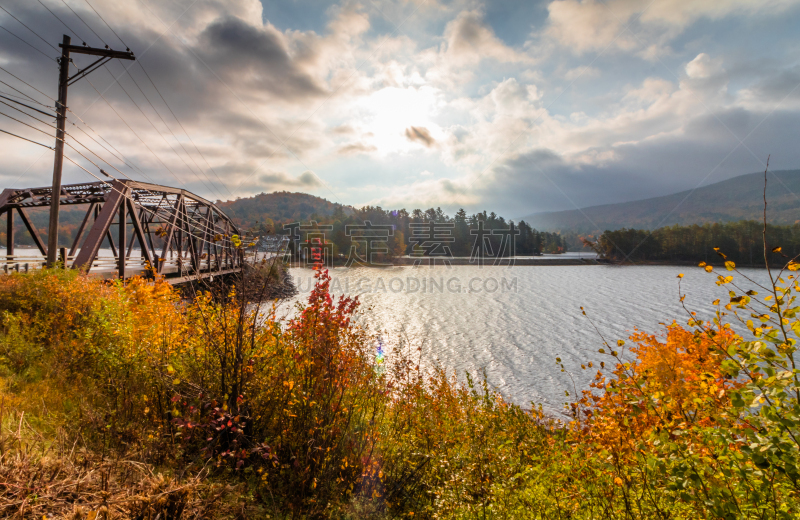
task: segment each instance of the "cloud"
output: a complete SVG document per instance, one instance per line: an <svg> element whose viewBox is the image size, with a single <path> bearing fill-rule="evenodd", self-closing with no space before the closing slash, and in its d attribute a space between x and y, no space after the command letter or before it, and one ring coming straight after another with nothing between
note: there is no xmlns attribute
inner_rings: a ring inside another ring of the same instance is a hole
<svg viewBox="0 0 800 520"><path fill-rule="evenodd" d="M549 20L549 26L546 30L546 35L579 54L591 50L599 50L614 45L623 49L631 49L636 45L629 35L621 35L621 28L624 20L609 7L605 4L591 0L586 1L572 0L558 0L548 4ZM631 9L626 9L628 16L632 15Z"/></svg>
<svg viewBox="0 0 800 520"><path fill-rule="evenodd" d="M247 84L258 88L258 92L268 92L280 98L288 100L306 99L324 94L325 89L314 81L290 56L288 43L285 36L269 24L258 27L253 26L236 17L229 16L214 21L200 34L198 46L203 49L204 59L211 64L216 72L237 85Z"/></svg>
<svg viewBox="0 0 800 520"><path fill-rule="evenodd" d="M795 55L798 9L788 0L698 2L686 0L660 0L653 4L620 0L560 0L547 3L548 10L527 7L514 10L515 26L532 26L529 40L510 39L509 23L492 4L485 13L475 0L444 2L378 2L390 20L408 20L399 32L368 3L332 2L308 21L309 0L286 3L284 17L255 0L203 0L188 10L173 2L120 2L97 0L93 5L138 55L133 67L115 61L70 88L71 120L108 149L102 148L71 124L70 139L88 146L130 176L185 188L213 199L248 195L269 189L318 190L324 181L352 205L384 200L412 207L458 204L513 215L659 194L684 189L716 167L711 179L756 170L757 158L769 154L786 168L800 166L793 142L800 108L800 72ZM6 185L25 173L18 185L47 185L51 177L52 152L7 136L0 136ZM0 65L51 96L56 82L52 61L2 31ZM9 0L3 6L43 36L62 34L64 27L35 1ZM117 41L86 4L72 5L116 49ZM0 128L45 142L34 130L8 120ZM93 180L70 163L65 166L65 183ZM8 17L0 19L47 53L53 52ZM0 71L2 78L48 105L53 102ZM51 3L54 12L67 20L75 17L63 3ZM96 168L69 149L66 154L93 172ZM741 33L765 34L742 47ZM91 57L75 56L76 66L88 66ZM89 45L104 45L87 31ZM746 142L724 161L740 138ZM630 55L665 61L644 63Z"/></svg>
<svg viewBox="0 0 800 520"><path fill-rule="evenodd" d="M781 149L780 160L773 155L775 169L791 168L800 163L800 153L789 150L789 136L800 130L800 123L788 113L774 115L770 124L746 141L746 147L739 146L738 142L714 116L704 115L692 119L681 133L663 135L642 141L613 147L614 154L601 161L580 162L576 157L555 154L552 150L534 150L506 160L473 189L484 191L486 204L492 208L504 204L518 216L532 213L605 204L669 194L726 179L734 175L759 171L770 150ZM766 114L751 114L741 111L729 111L716 116L726 125L736 129L757 124Z"/></svg>
<svg viewBox="0 0 800 520"><path fill-rule="evenodd" d="M564 75L564 79L570 82L576 81L580 79L584 80L589 79L596 78L601 76L601 71L597 67L587 66L580 66L582 67L577 67L567 70Z"/></svg>
<svg viewBox="0 0 800 520"><path fill-rule="evenodd" d="M340 147L337 151L338 154L343 155L351 155L364 154L376 151L377 147L363 143L353 143Z"/></svg>
<svg viewBox="0 0 800 520"><path fill-rule="evenodd" d="M343 124L332 128L331 131L332 133L342 135L349 135L355 133L355 129L351 125L347 124Z"/></svg>
<svg viewBox="0 0 800 520"><path fill-rule="evenodd" d="M386 208L393 208L412 207L416 208L429 207L439 207L448 208L469 207L477 205L481 199L470 187L462 181L457 181L450 179L426 179L416 182L408 183L394 186L389 195L382 195L369 202L373 205L379 205Z"/></svg>
<svg viewBox="0 0 800 520"><path fill-rule="evenodd" d="M260 184L265 190L292 189L315 189L323 186L323 183L315 173L309 170L302 173L298 176L294 177L284 172L270 172L260 175L258 179Z"/></svg>
<svg viewBox="0 0 800 520"><path fill-rule="evenodd" d="M427 147L432 147L436 142L427 129L428 128L411 126L405 130L405 135L407 139L413 142L418 142L422 144Z"/></svg>
<svg viewBox="0 0 800 520"><path fill-rule="evenodd" d="M775 17L798 4L798 0L715 0L711 1L675 0L648 2L636 2L629 0L613 0L606 2L595 0L555 0L548 4L548 25L542 34L577 54L593 51L603 51L609 48L625 51L640 51L644 57L652 58L664 52L667 42L676 37L697 20L704 19L717 20L734 15L745 16Z"/></svg>
<svg viewBox="0 0 800 520"><path fill-rule="evenodd" d="M691 78L708 78L719 73L722 69L721 60L713 60L707 53L699 53L692 61L687 64L685 68L687 75Z"/></svg>
<svg viewBox="0 0 800 520"><path fill-rule="evenodd" d="M741 146L726 128L752 128L766 117L766 113L751 113L741 110L729 110L714 115L698 115L687 121L681 132L660 134L640 141L590 149L574 154L563 154L549 148L536 148L501 159L486 172L477 172L465 179L444 178L433 181L423 178L413 183L395 187L391 194L380 199L384 207L413 207L431 205L436 201L451 212L459 207L499 209L504 216L515 218L537 212L579 208L664 195L727 179L735 175L759 171L771 150L782 150L779 156L772 156L774 169L791 169L800 164L800 150L792 149L793 136L800 132L800 120L788 111L774 114Z"/></svg>
<svg viewBox="0 0 800 520"><path fill-rule="evenodd" d="M772 110L778 108L799 110L800 106L800 64L785 69L771 70L754 84L742 90L740 96L743 105L754 110Z"/></svg>
<svg viewBox="0 0 800 520"><path fill-rule="evenodd" d="M462 11L454 20L447 24L444 35L447 43L445 56L449 63L458 66L474 64L488 58L504 63L529 63L533 61L527 54L518 51L508 46L499 38L495 34L491 26L485 23L482 12L477 10Z"/></svg>

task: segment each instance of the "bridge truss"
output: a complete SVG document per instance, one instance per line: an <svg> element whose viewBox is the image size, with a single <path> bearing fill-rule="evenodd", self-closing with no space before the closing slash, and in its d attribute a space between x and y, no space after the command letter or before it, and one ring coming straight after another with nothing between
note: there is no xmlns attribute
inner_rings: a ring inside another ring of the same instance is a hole
<svg viewBox="0 0 800 520"><path fill-rule="evenodd" d="M128 180L62 185L60 200L61 206L84 205L87 209L68 252L61 250L65 266L121 278L157 272L172 283L180 283L240 271L243 264L243 258L235 238L240 233L233 222L211 202L185 190ZM43 257L47 255L46 247L26 209L51 206L52 189L48 187L25 189L5 189L0 195L0 214L7 217L7 244L6 269L13 264L19 271L21 260L31 259L35 264L44 262L44 258L14 255L15 216L19 217Z"/></svg>

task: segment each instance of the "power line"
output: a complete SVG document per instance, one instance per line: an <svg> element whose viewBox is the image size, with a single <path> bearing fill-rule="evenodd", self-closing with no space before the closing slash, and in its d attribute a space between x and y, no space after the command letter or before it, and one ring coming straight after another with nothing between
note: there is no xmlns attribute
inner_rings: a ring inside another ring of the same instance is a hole
<svg viewBox="0 0 800 520"><path fill-rule="evenodd" d="M185 160L177 152L152 121L144 112L141 108L127 91L122 85L121 82L117 82L118 85L123 91L126 95L147 120L165 142L175 154L187 167L194 175L194 172ZM134 83L139 90L153 109L155 112L155 109L147 98L138 86L134 79ZM203 184L211 191L217 191L214 189L208 187L202 179L200 179ZM114 76L106 66L105 68L113 78ZM129 73L129 77L133 78ZM158 115L157 110L156 113Z"/></svg>
<svg viewBox="0 0 800 520"><path fill-rule="evenodd" d="M14 110L19 112L32 118L39 122L43 123L54 128L56 128L54 126L34 116L27 113L22 110L11 105L3 101L0 101L0 104L6 105ZM49 114L44 114L47 115Z"/></svg>
<svg viewBox="0 0 800 520"><path fill-rule="evenodd" d="M84 0L95 13L120 41L126 48L127 51L130 51L130 47L128 47L122 39L106 21L92 5L88 0Z"/></svg>
<svg viewBox="0 0 800 520"><path fill-rule="evenodd" d="M109 142L98 132L76 114L70 110L75 117L88 128L93 132L104 142L115 151L117 154L109 150L104 145L100 143L73 121L69 119L67 120L77 129L108 152L113 155L124 164L151 182L154 182L152 178L148 175L130 159L125 156L122 152Z"/></svg>
<svg viewBox="0 0 800 520"><path fill-rule="evenodd" d="M72 134L65 132L65 135L70 137L74 141L94 155L100 160L106 163L110 167L114 169L132 181L132 178L117 168L106 159L101 156L80 141ZM0 100L0 104L3 104L37 121L57 130L56 126L40 119L17 108L12 106ZM56 137L56 139L63 141L68 146L72 148L83 157L93 163L103 174L109 175L106 173L89 159L84 156L68 142L65 139L63 140ZM9 116L0 112L3 115Z"/></svg>
<svg viewBox="0 0 800 520"><path fill-rule="evenodd" d="M0 9L1 9L18 22L39 38L46 44L52 48L57 52L59 52L57 48L55 47L25 24L17 18L6 9L0 5Z"/></svg>
<svg viewBox="0 0 800 520"><path fill-rule="evenodd" d="M23 80L18 77L4 68L0 66L0 71L1 69L4 73L5 72L19 81L30 87L49 99L55 102L56 100ZM9 84L5 83L3 83L7 85Z"/></svg>
<svg viewBox="0 0 800 520"><path fill-rule="evenodd" d="M45 112L34 107L32 107L24 103L15 100L5 96L6 95L0 95L0 98L2 98L12 102L18 104L47 116L54 118L56 117L55 115Z"/></svg>
<svg viewBox="0 0 800 520"><path fill-rule="evenodd" d="M132 179L106 159L102 157L71 134L65 132L66 135L70 137L77 143L112 168L129 179ZM55 126L2 101L0 103L9 107L31 118L52 128L57 129ZM57 140L61 140L65 144L74 150L85 159L90 162L103 173L109 177L111 176L90 159L84 155L67 141L56 137ZM0 111L0 114L22 124L52 137L44 131ZM28 108L39 111L37 109L24 105ZM46 113L42 112L46 115L51 115Z"/></svg>
<svg viewBox="0 0 800 520"><path fill-rule="evenodd" d="M87 81L97 93L115 113L135 136L139 139L150 152L170 173L174 177L176 181L185 186L185 184L181 182L168 166L155 153L137 133L133 129L127 122L119 113L98 90L94 86L87 77Z"/></svg>
<svg viewBox="0 0 800 520"><path fill-rule="evenodd" d="M5 85L24 96L22 99L26 99L41 106L48 108L52 108L51 106L41 103L30 96L5 82L0 79L0 83ZM136 170L143 176L152 182L152 179L144 172L140 168L136 167L130 159L126 160L119 159L125 164L134 170ZM50 114L20 102L1 95L0 97L19 104L28 108L34 110L50 117L56 117L52 114ZM67 109L85 125L95 132L100 138L117 151L121 155L125 156L106 140L89 125L73 112L69 109ZM115 155L97 141L73 122L71 122L74 126L80 130L91 139L106 150L113 155ZM10 94L3 92L3 93L10 97Z"/></svg>
<svg viewBox="0 0 800 520"><path fill-rule="evenodd" d="M0 94L13 98L25 100L27 102L32 102L37 104L46 108L54 108L47 105L42 104L31 98L27 96L22 96L16 95L0 90ZM1 81L0 82L8 86L9 85Z"/></svg>
<svg viewBox="0 0 800 520"><path fill-rule="evenodd" d="M173 176L180 184L180 181L171 170L153 151L141 138L138 134L134 131L133 130L116 110L114 110L120 118L129 128L142 142L150 151L165 167ZM105 41L100 35L96 33L88 23L74 10L65 2L67 1L62 0L62 1L66 6L86 27L106 45L106 48L109 48L108 44ZM1 67L0 68L0 69L24 84L38 92L49 99L55 101L54 99L35 87L20 78L7 70ZM124 173L119 170L106 160L102 158L102 157L75 138L74 136L70 135L71 138L77 143L96 156L101 160L106 163L113 168L118 171L123 175L124 175L129 178L131 178ZM39 0L38 0L41 5L46 9L60 22L71 32L76 35L79 39L84 40L80 36L59 17L51 10L44 4ZM27 94L19 90L5 82L1 82L10 88L15 91L21 94L26 98L31 100L33 102L43 106L49 108L48 105L41 103L33 98ZM62 139L63 142L68 145L86 160L90 162L96 167L103 173L108 176L114 178L108 174L103 170L96 164L71 145ZM0 113L4 116L8 117L13 120L40 132L44 133L49 136L49 134L48 134L42 130L17 119L10 116L8 114ZM130 96L127 92L126 90L125 92L126 94L142 113L159 133L160 136L161 134L162 139L166 140L162 134L161 133L149 119L146 115ZM6 131L2 131L5 133L33 143L38 144L52 150L53 148L31 140ZM9 105L7 103L3 103L20 112L31 117L36 120L45 124L52 127L52 126L45 122L28 114L27 113ZM20 23L42 40L57 51L55 48L29 27L21 22ZM32 47L39 52L41 52L40 50L33 46L28 42L18 36L10 31L4 28L2 29L4 29L11 34ZM67 156L65 156L68 160L88 173L96 178L98 178L92 174L87 170L73 160ZM87 133L78 127L74 123L72 124L76 126L76 128L78 128L91 139L96 143L99 144L98 142ZM93 7L90 3L89 5L91 9L101 18L106 25L109 25L105 21ZM110 28L119 39L122 42L124 46L125 44L116 32L109 26L109 30ZM20 103L21 105L25 106L34 110L38 110L34 108L24 104ZM114 146L109 143L98 134L98 136L111 146L113 147ZM113 107L107 102L109 101L104 98L103 98L106 103L113 109ZM101 145L104 149L113 155L115 155L108 150L108 149ZM142 93L150 104L153 106L150 102L146 95L145 96L143 92ZM183 158L173 149L173 150L183 161ZM191 170L191 168L184 160L183 162L185 163L187 167ZM169 126L163 121L163 118L161 118L165 125L169 130ZM160 118L160 115L157 110L156 111L154 106L153 108L159 116ZM88 126L89 125L85 123L86 122L81 119L81 123L82 122ZM51 116L50 114L47 114L43 112L39 111L40 112L46 115ZM9 99L10 98L5 98L13 102L14 100ZM120 86L123 90L124 92L124 89L120 84ZM141 92L141 90L138 86L138 83L137 85L137 89L138 87ZM19 21L15 16L14 18L18 21ZM14 16L9 13L7 14L11 15L12 17ZM190 157L192 156L186 152ZM143 171L142 174L146 176ZM45 54L49 59L50 57ZM3 10L7 12L9 12L4 9ZM97 92L97 90L95 87L95 91ZM199 164L197 167L198 167L199 170ZM84 41L84 45L86 45L85 43ZM177 138L176 136L176 140L178 140ZM184 147L184 151L186 151L185 149ZM125 161L121 162L125 163ZM98 94L100 94L99 91ZM169 144L168 141L167 144ZM163 100L163 95L162 98ZM174 132L173 135L174 137Z"/></svg>
<svg viewBox="0 0 800 520"><path fill-rule="evenodd" d="M231 196L233 194L215 171L186 130L176 115L172 110L147 72L139 59L138 61L139 65L165 105L177 122L198 153L203 159L211 171L212 171L219 182Z"/></svg>
<svg viewBox="0 0 800 520"><path fill-rule="evenodd" d="M47 135L53 137L45 131L38 128L13 117L1 111L0 110L0 115L4 116L17 122ZM100 167L64 139L60 139L57 135L54 139L61 141L74 150L85 159L90 162L102 172L105 173ZM1 103L11 107L13 109L17 110L37 121L53 128L57 128L55 126L11 106L4 102L0 102ZM79 144L88 150L104 162L105 162L115 169L117 168L115 167L103 159L87 147L75 139L74 136L70 136Z"/></svg>
<svg viewBox="0 0 800 520"><path fill-rule="evenodd" d="M133 77L131 75L131 79L135 82L134 83L150 105L159 117L162 122L173 135L179 143L184 150L185 153L190 157L197 167L202 174L202 169L197 164L191 156L177 137L172 131L163 119L150 101L138 85ZM61 0L65 5L87 28L105 44L106 48L109 48L108 44L105 41L98 33L94 31L92 27L74 10L67 4L65 0ZM76 142L101 160L106 163L113 168L123 175L124 175L130 179L128 175L123 172L119 170L106 160L101 157L95 152L82 143L73 136L69 134L67 134ZM52 48L57 51L59 50L54 47L37 33L14 16L4 8L1 5L0 8L8 14L26 28L43 41ZM165 141L169 146L169 143L163 135L141 109L127 92L121 84L120 86L132 102L136 105L139 110L156 130L159 134ZM83 41L83 39L62 20L58 16L39 0L38 0L40 4L44 7L70 31ZM51 98L35 87L34 87L20 78L11 73L5 69L0 66L0 70L2 70L21 82L32 88L49 99L54 100ZM117 37L123 45L127 46L121 38L110 26L89 2L87 0L87 3L89 6ZM66 140L61 139L64 143L68 145L86 160L93 164L96 167L103 173L108 176L112 177L103 170L96 164L71 145L65 141ZM7 114L0 112L0 115L2 115L31 128L40 132L44 133L49 136L46 132L33 126L26 123ZM6 103L0 102L1 103L36 120L49 126L55 128L54 126L25 112ZM44 55L49 59L52 59L40 50L32 45L28 42L21 38L4 27L0 27L8 32L13 36L14 36ZM8 98L4 98L10 101L18 103L28 108L32 109L45 115L52 116L51 114L48 114L39 110L19 102L12 100ZM26 94L18 90L4 82L3 83L19 93L24 95L29 98L33 101L44 106L47 106L40 103L32 98ZM191 171L191 168L174 148L170 144L170 146L176 154L184 163ZM15 134L11 134L10 132L3 132L37 144L41 144L36 142ZM156 157L170 172L176 179L180 182L173 172L165 165L161 159L156 156ZM75 164L88 173L92 174L87 170L68 157L66 158ZM154 87L166 105L166 101L165 101L155 85L153 84ZM167 107L176 119L181 126L180 122L169 107L167 104ZM85 134L92 139L95 143L100 144L95 140L87 133L84 130L84 134ZM126 121L126 125L133 131L130 127ZM151 78L150 79L148 74L148 79L153 83ZM45 145L41 145L51 149L53 149ZM107 152L109 150L103 146L103 147ZM213 187L212 188L213 191L217 191ZM108 101L103 98L106 102L108 105ZM122 120L121 116L117 113L117 114ZM148 145L142 141L145 146ZM150 149L151 153L154 152ZM204 180L203 182L204 186L205 184ZM210 187L207 184L206 187ZM143 70L147 75L146 71ZM139 136L134 132L135 135ZM96 92L98 90L95 88ZM189 137L190 141L192 139ZM80 128L76 126L76 128ZM84 44L85 46L85 41ZM188 133L187 136L188 138ZM199 153L199 148L198 151ZM115 112L116 113L116 109ZM101 137L102 140L102 136Z"/></svg>
<svg viewBox="0 0 800 520"><path fill-rule="evenodd" d="M32 48L50 60L56 60L56 58L51 57L19 36L15 34L8 29L0 25L0 29L2 29Z"/></svg>
<svg viewBox="0 0 800 520"><path fill-rule="evenodd" d="M141 56L147 53L150 48L154 45L163 37L164 33L172 27L192 6L196 4L200 0L192 0L189 6L186 7L180 14L172 23L168 25L162 21L166 27L165 31L162 31L158 36L158 37L151 41L141 54ZM133 130L127 123L123 117L114 109L107 100L103 98L104 102L113 110L114 110L118 117L127 125L132 132ZM163 163L157 155L146 144L134 130L134 135L138 138L159 161ZM49 9L48 10L49 12L66 26L68 29L79 37L79 35L68 26L54 13ZM108 90L112 85L118 81L118 78L114 78L114 82L105 89L104 92ZM101 93L97 89L93 87L98 94L98 98L102 98ZM94 104L96 101L95 99L90 106ZM69 110L69 107L62 107L68 110ZM174 177L175 177L174 173L170 172ZM167 170L170 169L164 165ZM176 176L177 181L182 184L177 178ZM41 0L38 0L40 3L41 5ZM146 176L143 172L141 173ZM108 144L113 147L113 145ZM44 4L42 4L45 8Z"/></svg>
<svg viewBox="0 0 800 520"><path fill-rule="evenodd" d="M78 167L88 173L95 178L99 180L103 180L93 174L88 170L75 161L65 154L63 154L64 158L71 162Z"/></svg>
<svg viewBox="0 0 800 520"><path fill-rule="evenodd" d="M13 117L0 111L0 115L7 117L25 126L29 127L46 135L49 137L55 137L42 130ZM60 140L66 144L82 157L91 163L96 167L103 173L110 177L112 177L99 167L99 166L84 155L72 145L66 142L66 140L59 139L57 136L55 139ZM38 145L43 146L52 150L54 150L54 148L23 137L4 130L0 130L4 133L11 135ZM29 114L25 114L37 120L37 121L44 122L39 119L34 117ZM72 162L81 167L76 162L68 158ZM52 125L47 125L54 128L56 128ZM88 147L87 150L92 151L88 149ZM113 167L113 165L109 165ZM81 168L85 170L85 168ZM5 104L7 103L2 103ZM13 108L15 107L10 107ZM84 146L86 145L81 145Z"/></svg>
<svg viewBox="0 0 800 520"><path fill-rule="evenodd" d="M98 95L118 117L125 125L149 151L164 167L173 177L180 184L185 185L155 152L142 138L131 126L125 119L110 103L87 77L87 81L92 87ZM137 171L143 176L151 182L156 182L131 160L127 158L127 161L121 161L133 170ZM73 111L68 108L67 109L85 125L98 135L101 139L114 149L121 155L125 157L120 151L105 139L95 130L82 119ZM73 62L73 67L78 67ZM76 123L72 122L73 126Z"/></svg>
<svg viewBox="0 0 800 520"><path fill-rule="evenodd" d="M67 119L73 126L82 132L93 141L99 145L114 156L133 171L138 173L150 182L155 182L152 178L139 167L134 161L129 158L107 140L103 136L76 113L67 106L67 110L84 125L97 135L105 143L120 155L116 155L100 143L73 121ZM143 144L147 147L146 143L136 133L125 120L102 95L87 78L87 80L98 95L116 114ZM158 158L148 146L148 150L158 159ZM73 63L76 68L78 67Z"/></svg>
<svg viewBox="0 0 800 520"><path fill-rule="evenodd" d="M11 85L1 80L0 82L23 96L22 99L27 99L34 103L38 104L47 108L53 108L52 106L46 105L42 103L25 93L17 89ZM6 94L9 95L11 94ZM18 97L20 96L15 96Z"/></svg>
<svg viewBox="0 0 800 520"><path fill-rule="evenodd" d="M13 133L0 129L1 132L49 149L54 151L54 148L49 146ZM91 163L105 175L110 178L115 180L119 180L106 172L90 159L88 158L75 148L67 143L73 150L86 160ZM107 182L93 174L88 170L72 159L65 154L64 157L71 162L100 181L108 184ZM213 231L213 228L208 227L204 222L198 223L194 223L196 228L203 230L204 232ZM180 224L193 225L186 218L180 217L179 220ZM197 237L202 243L215 244L216 242L210 241ZM141 206L145 211L149 211L154 215L158 215L157 210L150 210L142 206ZM5 115L16 121L20 122L22 121L17 120L12 117L0 112L0 115ZM124 194L120 193L122 195L133 202L136 202L129 196L125 196ZM113 190L119 192L113 186L109 185ZM45 133L47 133L33 127L30 127ZM227 241L224 237L223 244Z"/></svg>
<svg viewBox="0 0 800 520"><path fill-rule="evenodd" d="M110 48L105 41L84 21L82 17L75 12L66 2L66 0L61 0L64 4L90 31L101 40L107 49Z"/></svg>
<svg viewBox="0 0 800 520"><path fill-rule="evenodd" d="M187 213L185 218L179 214L178 221L179 223L188 227L192 225L204 232L206 235L216 230L210 227L204 222L189 222ZM135 203L132 197L120 192L105 180L101 179L65 154L64 155L65 158L96 179L102 182L131 202ZM54 148L49 146L13 133L0 129L1 132L49 149L54 151ZM80 151L69 145L74 151L97 168L101 173L114 180L119 180L106 172L90 159L83 155ZM194 237L204 244L217 245L219 241L212 241L204 239L200 237ZM142 210L149 212L154 216L159 216L158 209L152 210L143 206L140 206ZM227 237L223 236L222 245L230 242ZM14 118L0 112L1 114L14 120ZM42 131L33 127L33 128L41 132ZM165 218L162 214L160 218Z"/></svg>
<svg viewBox="0 0 800 520"><path fill-rule="evenodd" d="M178 138L163 118L150 100L140 87L134 78L127 69L125 71L133 82L137 88L154 111L161 121L170 132L186 154L194 163L201 175L207 179L212 185L210 188L202 179L200 179L203 184L212 191L216 193L221 199L221 193L213 186L213 182L203 171L191 155L186 149L183 144ZM194 172L191 168L179 154L173 149L175 152L181 159L190 171ZM166 101L161 97L165 104L166 106ZM158 96L161 96L160 92ZM169 108L168 104L167 106L168 110ZM156 86L153 84L154 88ZM152 79L151 82L152 85ZM174 118L174 112L173 115Z"/></svg>
<svg viewBox="0 0 800 520"><path fill-rule="evenodd" d="M0 129L0 132L13 136L18 138L49 149L53 150L55 149L49 146L32 140L13 133Z"/></svg>
<svg viewBox="0 0 800 520"><path fill-rule="evenodd" d="M146 173L131 160L125 156L122 152L109 142L98 132L90 125L85 121L76 113L67 106L67 110L84 125L97 135L97 136L120 155L116 155L92 137L89 133L84 130L73 121L68 118L67 119L74 127L82 132L93 141L113 155L124 164L144 177L151 182L155 182ZM78 67L73 64L76 68Z"/></svg>
<svg viewBox="0 0 800 520"><path fill-rule="evenodd" d="M196 145L159 90L145 69L140 60L139 65L149 81L154 88L164 104L175 119L187 137L212 171L221 185L232 195L232 193L227 187ZM140 87L127 68L125 70L131 78L136 86L161 120L187 155L195 165L197 169L211 184L210 189L221 195L213 186L213 181L204 173L202 169L175 134ZM92 5L88 0L84 0L100 19L128 50L131 50L127 45L113 28ZM191 166L185 165L191 170Z"/></svg>
<svg viewBox="0 0 800 520"><path fill-rule="evenodd" d="M63 25L77 38L82 41L83 45L86 46L86 41L82 38L71 28L59 17L51 10L40 0L36 0L49 12Z"/></svg>
<svg viewBox="0 0 800 520"><path fill-rule="evenodd" d="M4 116L17 122L23 125L33 129L46 135L49 137L55 137L40 129L36 127L7 114L3 113L5 112L0 111L0 115Z"/></svg>
<svg viewBox="0 0 800 520"><path fill-rule="evenodd" d="M117 168L106 159L102 157L90 148L84 144L76 138L71 134L65 132L65 135L69 136L77 143L112 168L119 172L119 173L132 180L131 177L126 174ZM56 126L40 119L22 110L2 101L0 103L9 107L39 122L57 130ZM65 140L60 139L56 137L57 140L60 140L75 150L79 154L83 157L91 162L100 169L100 171L108 175L107 173L106 173L89 159L84 156L81 152L74 148L70 143ZM25 123L5 114L0 111L0 115L3 115L23 124L30 126Z"/></svg>
<svg viewBox="0 0 800 520"><path fill-rule="evenodd" d="M77 130L83 133L87 137L117 159L119 161L127 166L132 169L135 170L128 162L107 148L79 126L72 122L70 122L75 128ZM74 135L71 137L75 138ZM128 177L125 173L126 177Z"/></svg>

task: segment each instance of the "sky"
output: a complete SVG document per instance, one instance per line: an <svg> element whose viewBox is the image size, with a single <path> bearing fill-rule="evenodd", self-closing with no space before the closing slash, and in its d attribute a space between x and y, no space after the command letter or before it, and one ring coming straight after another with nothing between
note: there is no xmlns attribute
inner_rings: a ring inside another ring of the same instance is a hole
<svg viewBox="0 0 800 520"><path fill-rule="evenodd" d="M67 33L74 44L133 51L137 61L114 60L70 86L64 183L91 182L108 175L180 187L215 201L280 190L305 192L352 206L378 205L388 209L441 207L448 212L488 210L513 219L536 213L647 198L687 190L766 168L800 170L800 0L558 0L547 2L503 0L376 0L329 2L318 0L1 0L0 5L0 94L50 113L56 97L58 44ZM54 145L54 119L0 98L0 129L37 142L0 133L0 188L49 185L54 153L38 144ZM72 75L92 62L92 56L73 55Z"/></svg>

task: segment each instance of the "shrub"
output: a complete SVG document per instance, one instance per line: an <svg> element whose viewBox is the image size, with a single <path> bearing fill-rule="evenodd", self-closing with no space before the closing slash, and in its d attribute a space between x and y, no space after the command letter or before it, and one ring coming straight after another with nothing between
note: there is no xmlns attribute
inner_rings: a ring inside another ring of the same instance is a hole
<svg viewBox="0 0 800 520"><path fill-rule="evenodd" d="M628 355L621 355L625 342L602 348L603 362L586 361L584 369L598 370L594 382L559 419L509 403L490 389L484 377L463 384L442 368L427 372L405 355L407 344L393 349L386 367L375 365L374 337L356 323L358 300L330 297L328 272L317 271L315 289L292 321L280 322L273 311L234 296L204 294L183 302L164 280L107 283L70 272L45 270L29 274L0 276L1 403L27 412L17 420L37 433L72 432L50 441L64 447L79 438L87 449L86 464L103 465L107 453L164 468L171 492L181 489L181 480L237 483L246 510L298 518L395 517L438 518L789 518L797 516L800 472L800 374L793 358L800 326L796 301L799 265L790 260L759 301L757 292L740 290L731 276L718 276L717 283L731 287L730 302L717 304L716 319L704 323L687 310L687 326L672 323L660 335L634 331ZM747 327L753 338L743 339L724 321L732 317ZM10 474L12 457L1 455L0 474ZM19 441L8 451L30 454ZM25 465L35 475L39 463L29 458Z"/></svg>

